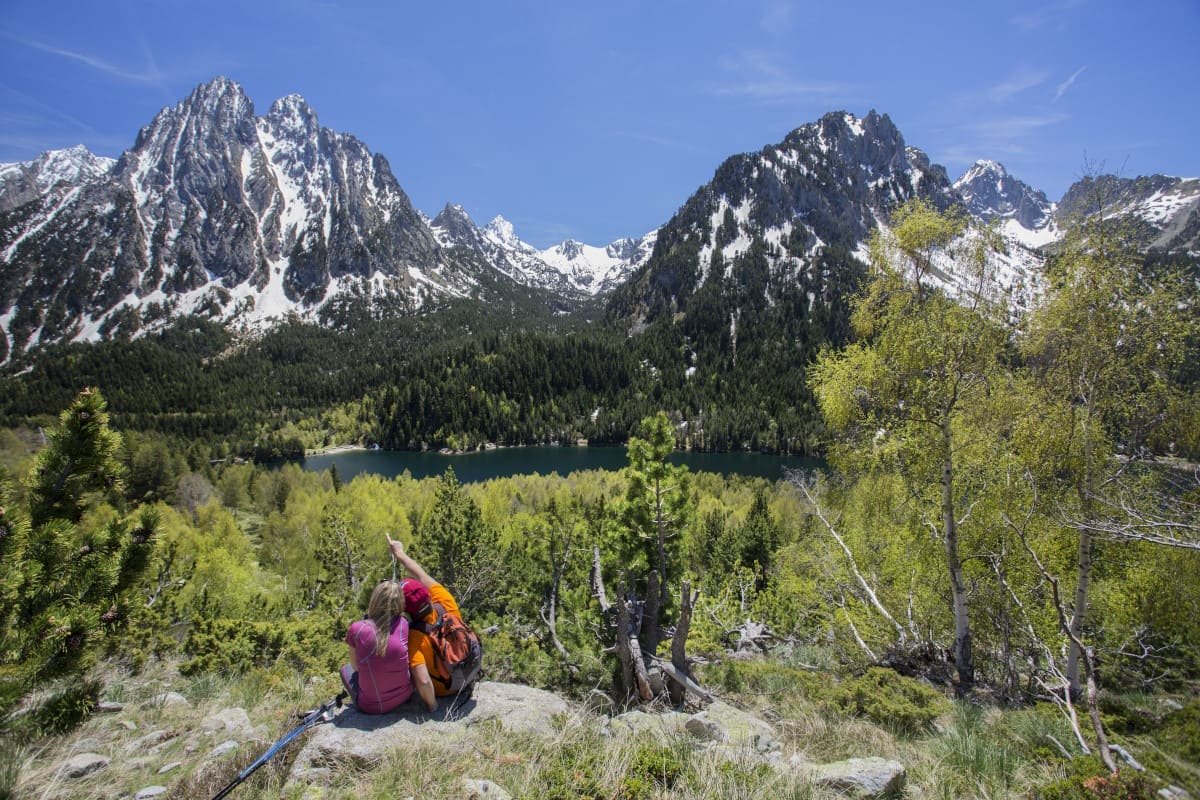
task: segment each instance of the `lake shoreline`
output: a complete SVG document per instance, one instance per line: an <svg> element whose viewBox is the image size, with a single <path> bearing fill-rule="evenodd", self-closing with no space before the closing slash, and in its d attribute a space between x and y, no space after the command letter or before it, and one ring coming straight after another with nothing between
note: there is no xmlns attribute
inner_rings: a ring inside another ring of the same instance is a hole
<svg viewBox="0 0 1200 800"><path fill-rule="evenodd" d="M470 483L501 477L528 474L557 474L563 477L573 472L591 470L619 471L628 467L627 448L619 446L526 445L502 447L458 453L429 450L377 450L358 446L326 449L322 454L309 454L299 463L308 471L326 471L334 465L344 482L363 472L394 479L406 472L413 478L438 477L452 469L460 483ZM749 452L709 453L694 451L676 451L668 457L668 462L686 466L693 472L710 472L768 478L774 480L787 479L786 470L826 469L824 460L794 456L782 456Z"/></svg>

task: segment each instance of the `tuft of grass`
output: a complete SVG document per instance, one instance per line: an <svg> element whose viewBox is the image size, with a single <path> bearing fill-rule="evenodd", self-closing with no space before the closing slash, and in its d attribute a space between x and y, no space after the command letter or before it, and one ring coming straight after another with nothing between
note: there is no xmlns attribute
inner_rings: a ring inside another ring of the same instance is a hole
<svg viewBox="0 0 1200 800"><path fill-rule="evenodd" d="M16 788L23 764L27 755L27 749L22 743L3 735L0 739L0 800L9 800L16 796Z"/></svg>

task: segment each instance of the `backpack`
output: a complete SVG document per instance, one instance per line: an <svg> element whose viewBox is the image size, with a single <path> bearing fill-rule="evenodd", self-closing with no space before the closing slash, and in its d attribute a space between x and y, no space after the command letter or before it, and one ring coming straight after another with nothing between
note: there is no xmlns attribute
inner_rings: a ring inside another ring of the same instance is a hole
<svg viewBox="0 0 1200 800"><path fill-rule="evenodd" d="M482 646L478 637L460 616L449 614L441 603L433 603L433 608L436 613L436 620L432 623L414 620L410 626L428 635L432 644L435 657L434 664L428 666L431 676L453 693L459 693L473 685L480 675L482 664Z"/></svg>

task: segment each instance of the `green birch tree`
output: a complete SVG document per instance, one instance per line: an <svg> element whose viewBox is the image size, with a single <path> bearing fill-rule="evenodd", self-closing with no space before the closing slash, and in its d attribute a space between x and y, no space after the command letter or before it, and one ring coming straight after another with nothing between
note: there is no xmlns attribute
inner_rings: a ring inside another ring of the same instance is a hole
<svg viewBox="0 0 1200 800"><path fill-rule="evenodd" d="M968 691L975 681L969 602L960 543L968 487L962 486L960 459L976 434L971 418L999 373L1007 335L1001 323L1003 300L993 295L988 231L974 231L967 235L967 218L956 212L942 213L920 200L907 203L894 214L891 228L877 231L870 242L874 278L853 304L852 323L857 340L841 352L824 351L810 372L810 381L823 416L833 428L847 432L847 444L839 457L848 468L869 469L873 463L898 469L928 524L941 541L949 584L954 633L953 651L960 693ZM953 298L932 284L935 274L946 279L953 273L961 292Z"/></svg>

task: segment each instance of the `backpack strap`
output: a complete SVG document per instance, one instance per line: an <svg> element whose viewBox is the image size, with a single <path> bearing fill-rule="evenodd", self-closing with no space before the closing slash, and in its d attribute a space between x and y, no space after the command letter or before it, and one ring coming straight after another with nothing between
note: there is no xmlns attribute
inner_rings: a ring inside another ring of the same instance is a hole
<svg viewBox="0 0 1200 800"><path fill-rule="evenodd" d="M432 624L424 620L412 620L410 627L429 635L442 627L447 613L445 607L439 603L433 603L432 607L436 615L435 621Z"/></svg>

